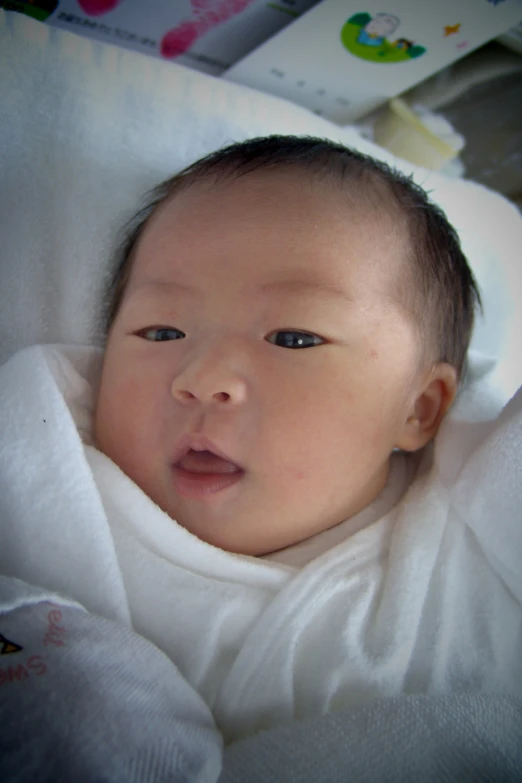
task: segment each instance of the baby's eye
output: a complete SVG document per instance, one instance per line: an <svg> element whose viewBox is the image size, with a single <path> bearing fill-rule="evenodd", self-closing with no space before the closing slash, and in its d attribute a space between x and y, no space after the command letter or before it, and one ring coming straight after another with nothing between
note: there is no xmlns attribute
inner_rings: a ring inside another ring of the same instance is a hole
<svg viewBox="0 0 522 783"><path fill-rule="evenodd" d="M164 327L158 327L141 330L137 335L147 340L155 342L176 340L179 339L178 335L184 335L184 333L174 328Z"/></svg>
<svg viewBox="0 0 522 783"><path fill-rule="evenodd" d="M292 331L280 331L273 333L273 337L281 336L277 343L279 347L292 348L296 349L313 347L319 345L324 344L324 340L316 335L298 331ZM273 342L270 337L270 342Z"/></svg>

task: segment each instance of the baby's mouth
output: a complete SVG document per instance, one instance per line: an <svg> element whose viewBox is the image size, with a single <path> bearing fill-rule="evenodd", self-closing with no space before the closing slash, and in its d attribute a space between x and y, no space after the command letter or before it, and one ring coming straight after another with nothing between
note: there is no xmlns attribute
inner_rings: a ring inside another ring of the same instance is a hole
<svg viewBox="0 0 522 783"><path fill-rule="evenodd" d="M190 473L209 474L225 474L242 472L241 468L233 463L226 460L207 450L200 451L191 450L175 465Z"/></svg>
<svg viewBox="0 0 522 783"><path fill-rule="evenodd" d="M180 497L200 501L212 502L222 491L232 487L241 481L246 473L242 468L210 451L201 451L191 450L173 466L172 477L175 490Z"/></svg>

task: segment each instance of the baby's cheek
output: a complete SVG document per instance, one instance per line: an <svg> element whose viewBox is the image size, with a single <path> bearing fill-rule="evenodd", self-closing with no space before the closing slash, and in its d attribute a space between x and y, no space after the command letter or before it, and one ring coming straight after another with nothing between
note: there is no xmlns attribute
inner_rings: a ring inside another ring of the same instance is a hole
<svg viewBox="0 0 522 783"><path fill-rule="evenodd" d="M102 383L96 407L94 424L96 440L99 448L118 464L121 463L123 452L131 447L134 433L134 429L131 425L132 420L136 421L133 410L133 400L132 395L124 394L120 388L118 382L112 384L107 377Z"/></svg>
<svg viewBox="0 0 522 783"><path fill-rule="evenodd" d="M332 473L333 463L335 456L332 451L324 448L323 444L314 444L312 440L307 443L305 449L296 450L293 454L287 453L285 463L274 471L276 480L280 487L282 492L294 497L305 497L307 493L313 494L317 487L324 486L325 482Z"/></svg>
<svg viewBox="0 0 522 783"><path fill-rule="evenodd" d="M286 470L287 476L287 481L293 484L299 484L307 480L310 472L298 467L291 467Z"/></svg>

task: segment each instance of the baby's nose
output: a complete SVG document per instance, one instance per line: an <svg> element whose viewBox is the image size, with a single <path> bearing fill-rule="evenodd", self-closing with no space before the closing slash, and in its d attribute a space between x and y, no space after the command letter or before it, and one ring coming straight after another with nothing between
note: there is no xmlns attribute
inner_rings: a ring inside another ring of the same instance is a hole
<svg viewBox="0 0 522 783"><path fill-rule="evenodd" d="M173 384L173 396L181 401L185 401L195 399L203 399L202 395L198 395L186 389L178 388ZM229 392L215 392L211 397L219 402L227 402L232 399L232 398Z"/></svg>
<svg viewBox="0 0 522 783"><path fill-rule="evenodd" d="M173 397L178 401L186 404L197 401L202 404L218 404L237 405L242 403L246 398L246 383L244 378L230 368L222 367L207 368L203 367L188 369L177 376L173 382L171 389Z"/></svg>

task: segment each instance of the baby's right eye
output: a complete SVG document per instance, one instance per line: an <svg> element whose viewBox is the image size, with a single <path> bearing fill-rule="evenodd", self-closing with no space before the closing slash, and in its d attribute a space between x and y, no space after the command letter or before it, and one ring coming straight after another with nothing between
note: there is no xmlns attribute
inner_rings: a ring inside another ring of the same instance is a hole
<svg viewBox="0 0 522 783"><path fill-rule="evenodd" d="M180 339L177 335L184 335L184 333L174 328L166 327L155 327L153 328L145 329L138 332L137 336L141 337L149 341L157 342L164 341L168 341Z"/></svg>

